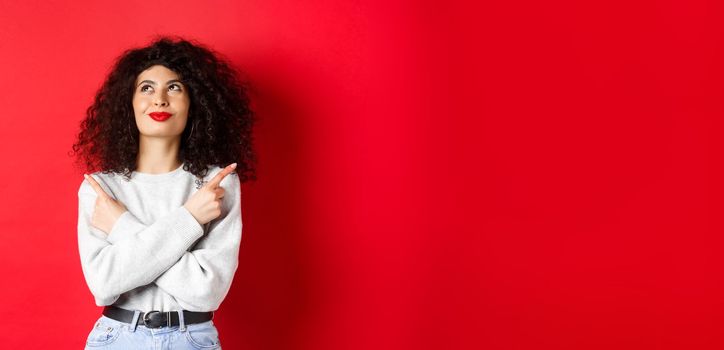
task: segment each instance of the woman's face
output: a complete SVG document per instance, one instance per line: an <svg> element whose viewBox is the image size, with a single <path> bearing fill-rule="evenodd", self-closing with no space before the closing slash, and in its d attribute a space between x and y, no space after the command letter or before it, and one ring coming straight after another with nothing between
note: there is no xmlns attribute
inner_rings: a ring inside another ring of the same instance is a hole
<svg viewBox="0 0 724 350"><path fill-rule="evenodd" d="M180 136L185 128L188 116L190 100L186 86L179 79L178 74L162 65L154 65L139 74L135 82L135 88L132 101L137 126L141 135L151 137L175 138ZM171 116L164 120L156 120L150 115L156 112L168 112Z"/></svg>

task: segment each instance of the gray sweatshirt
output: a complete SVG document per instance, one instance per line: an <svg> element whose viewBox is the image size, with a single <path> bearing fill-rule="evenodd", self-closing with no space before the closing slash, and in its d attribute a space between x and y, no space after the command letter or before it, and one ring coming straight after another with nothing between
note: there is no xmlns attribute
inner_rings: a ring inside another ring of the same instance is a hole
<svg viewBox="0 0 724 350"><path fill-rule="evenodd" d="M203 185L193 174L183 170L183 165L172 172L160 174L133 173L129 182L122 175L97 173L91 174L108 195L124 204L128 210L120 216L108 234L90 225L97 195L87 180L83 180L78 191L78 244L83 274L97 306L114 305L128 310L153 311L173 311L182 309L192 311L213 311L217 309L229 291L237 266L242 227L240 182L236 172L229 173L219 184L226 191L222 200L221 216L202 226L182 204ZM213 165L203 179L204 184L223 169Z"/></svg>

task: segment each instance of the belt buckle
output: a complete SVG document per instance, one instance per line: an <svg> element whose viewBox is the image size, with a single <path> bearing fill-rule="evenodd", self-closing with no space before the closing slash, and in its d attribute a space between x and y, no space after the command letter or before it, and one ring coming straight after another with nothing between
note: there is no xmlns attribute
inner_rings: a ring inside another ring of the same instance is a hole
<svg viewBox="0 0 724 350"><path fill-rule="evenodd" d="M158 311L153 310L155 311L150 311L144 314L143 321L144 321L144 325L149 328L159 328L163 326L163 324L162 323L151 325L151 321L149 318L150 315L162 312Z"/></svg>

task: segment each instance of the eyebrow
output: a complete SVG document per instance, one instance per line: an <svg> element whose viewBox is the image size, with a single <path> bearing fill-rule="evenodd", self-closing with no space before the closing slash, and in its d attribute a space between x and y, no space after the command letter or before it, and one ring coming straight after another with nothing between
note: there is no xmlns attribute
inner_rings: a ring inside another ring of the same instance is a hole
<svg viewBox="0 0 724 350"><path fill-rule="evenodd" d="M137 86L139 86L144 83L148 83L155 86L156 84L156 82L149 80L144 80L137 84ZM172 79L174 80L170 80L166 83L167 85L172 83L179 82L177 83L182 83L181 81L177 79Z"/></svg>

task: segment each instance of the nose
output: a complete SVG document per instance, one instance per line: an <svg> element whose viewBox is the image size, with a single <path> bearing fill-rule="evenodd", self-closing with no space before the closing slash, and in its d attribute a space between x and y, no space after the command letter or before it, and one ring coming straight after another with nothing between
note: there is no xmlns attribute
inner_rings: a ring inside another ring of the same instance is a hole
<svg viewBox="0 0 724 350"><path fill-rule="evenodd" d="M156 94L154 98L154 105L159 106L167 106L168 104L167 98L163 92L159 92L161 93Z"/></svg>

